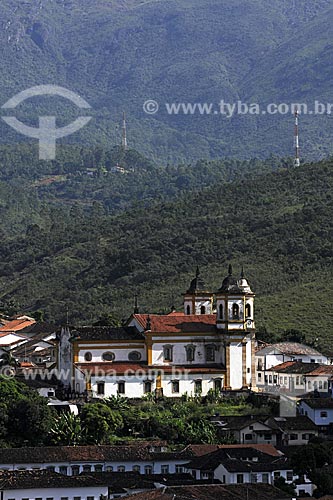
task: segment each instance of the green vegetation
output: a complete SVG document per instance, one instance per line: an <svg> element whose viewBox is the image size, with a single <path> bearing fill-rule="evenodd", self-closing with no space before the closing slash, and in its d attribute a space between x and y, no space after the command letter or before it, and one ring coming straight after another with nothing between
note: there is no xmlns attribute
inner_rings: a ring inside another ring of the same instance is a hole
<svg viewBox="0 0 333 500"><path fill-rule="evenodd" d="M219 115L168 115L163 103L181 102L200 103L238 102L278 103L305 102L312 108L315 99L332 103L331 76L332 46L330 42L333 11L330 0L300 0L292 3L288 0L232 0L178 0L142 2L138 0L124 0L120 2L79 0L44 2L3 0L0 45L2 56L2 70L0 76L0 94L2 105L17 92L38 84L58 84L77 92L91 103L93 119L89 125L68 140L87 146L119 143L122 111L126 109L130 144L151 158L161 158L172 164L199 158L234 157L240 158L265 157L271 152L280 156L292 151L292 119L290 115L242 115L229 118ZM302 117L302 135L307 138L303 153L309 159L317 159L332 152L331 141L333 121L325 115ZM37 116L57 114L61 125L79 113L74 106L60 98L35 99L19 107L15 113L23 120L36 124ZM0 122L0 137L4 144L26 140ZM156 99L160 104L160 112L152 117L143 113L143 103L148 99Z"/></svg>
<svg viewBox="0 0 333 500"><path fill-rule="evenodd" d="M0 298L3 312L13 313L19 311L34 313L48 321L65 321L67 304L71 322L76 324L99 323L116 324L131 313L134 294L138 294L141 312L167 312L172 304L181 309L181 292L185 291L198 263L207 283L213 291L219 287L231 261L236 274L244 264L247 277L257 295L256 317L259 338L266 340L295 336L319 347L329 346L331 336L332 254L332 164L330 160L293 169L285 161L273 159L266 163L233 161L198 162L194 165L171 167L156 166L132 150L122 160L128 174L115 174L110 171L122 152L116 148L110 151L92 150L90 155L96 177L84 175L85 166L75 170L79 152L74 148L63 158L39 171L39 165L33 163L31 149L25 147L13 156L15 171L11 175L6 158L10 161L11 148L0 151L0 162L5 168L0 186L1 200ZM41 178L62 175L66 180L41 186Z"/></svg>

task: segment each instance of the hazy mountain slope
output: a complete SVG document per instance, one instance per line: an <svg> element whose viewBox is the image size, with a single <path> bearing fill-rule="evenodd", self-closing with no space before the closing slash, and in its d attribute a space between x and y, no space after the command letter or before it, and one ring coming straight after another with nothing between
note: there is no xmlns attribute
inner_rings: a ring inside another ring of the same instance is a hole
<svg viewBox="0 0 333 500"><path fill-rule="evenodd" d="M29 2L4 0L0 14L0 52L1 56L0 95L3 102L17 91L41 83L56 83L77 91L92 104L94 119L80 134L69 139L80 139L83 144L119 141L119 123L122 110L127 110L131 145L147 154L173 161L186 158L215 157L223 155L240 157L267 156L271 153L285 154L292 151L292 122L289 117L274 117L269 120L244 117L229 119L219 116L168 116L163 107L164 102L218 102L222 99L230 102L252 96L266 99L270 82L275 81L276 99L291 95L299 100L295 65L289 39L299 30L299 54L305 49L308 55L306 81L309 88L308 97L315 97L320 87L327 86L332 69L327 64L328 52L321 50L329 36L329 24L332 20L331 2L327 0L313 2L277 0L271 1L219 0L123 1L111 2L104 0L96 2L76 0L69 1L33 0ZM23 119L25 109L33 122L41 114L54 111L66 122L75 111L69 104L53 98L52 103L43 101L37 106L22 105L19 110ZM325 122L319 118L308 126L307 158L318 154L317 140ZM152 117L144 114L142 107L144 101L150 98L161 103L161 111ZM3 140L24 140L1 122L0 131ZM282 68L283 80L273 80L277 60ZM322 153L331 151L330 142L324 134ZM330 123L327 134L332 133ZM323 74L318 82L317 74Z"/></svg>

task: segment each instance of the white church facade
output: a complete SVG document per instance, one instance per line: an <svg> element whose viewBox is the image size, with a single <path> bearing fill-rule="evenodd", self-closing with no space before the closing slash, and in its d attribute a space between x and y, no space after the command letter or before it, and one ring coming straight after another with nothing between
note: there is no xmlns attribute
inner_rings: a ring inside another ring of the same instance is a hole
<svg viewBox="0 0 333 500"><path fill-rule="evenodd" d="M58 356L58 368L64 384L79 392L87 391L92 397L107 397L119 395L131 398L137 398L153 393L158 396L179 397L185 394L205 396L210 390L219 391L226 389L238 390L255 386L255 345L254 294L242 271L240 278L234 278L230 265L228 275L217 292L213 293L208 290L198 270L187 291L184 295L184 311L162 315L139 314L137 306L125 326L117 328L107 327L97 327L63 328L59 335Z"/></svg>

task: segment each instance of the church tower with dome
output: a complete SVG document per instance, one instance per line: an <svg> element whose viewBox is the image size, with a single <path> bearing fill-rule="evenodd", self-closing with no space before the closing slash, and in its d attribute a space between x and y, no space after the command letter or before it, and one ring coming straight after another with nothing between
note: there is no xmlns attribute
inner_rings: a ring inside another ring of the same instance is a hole
<svg viewBox="0 0 333 500"><path fill-rule="evenodd" d="M226 372L225 387L250 387L255 385L255 359L254 355L255 345L254 299L255 296L245 276L243 268L239 279L235 278L233 274L232 266L230 264L228 275L223 281L221 286L216 293L216 325L223 335L225 346L225 358ZM238 370L241 365L242 370Z"/></svg>

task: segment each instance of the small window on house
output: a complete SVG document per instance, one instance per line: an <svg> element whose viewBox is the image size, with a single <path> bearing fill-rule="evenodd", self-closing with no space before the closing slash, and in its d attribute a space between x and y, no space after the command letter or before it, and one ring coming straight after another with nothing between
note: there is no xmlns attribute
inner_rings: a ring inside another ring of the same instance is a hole
<svg viewBox="0 0 333 500"><path fill-rule="evenodd" d="M262 483L267 484L268 484L269 480L269 474L267 473L263 473L262 476Z"/></svg>
<svg viewBox="0 0 333 500"><path fill-rule="evenodd" d="M274 375L273 378L273 383L275 384L279 383L278 382L277 383L278 379L277 375Z"/></svg>
<svg viewBox="0 0 333 500"><path fill-rule="evenodd" d="M284 385L287 385L288 381L287 376L285 376L284 379Z"/></svg>
<svg viewBox="0 0 333 500"><path fill-rule="evenodd" d="M320 413L320 417L323 418L327 418L328 413L326 412L328 411L321 411Z"/></svg>
<svg viewBox="0 0 333 500"><path fill-rule="evenodd" d="M215 345L208 345L205 347L206 355L206 361L208 362L215 361Z"/></svg>
<svg viewBox="0 0 333 500"><path fill-rule="evenodd" d="M137 351L133 351L128 354L128 359L131 361L140 361L141 359L141 353Z"/></svg>
<svg viewBox="0 0 333 500"><path fill-rule="evenodd" d="M291 482L292 480L293 482L293 471L287 471L286 476L286 480Z"/></svg>
<svg viewBox="0 0 333 500"><path fill-rule="evenodd" d="M217 392L221 392L222 390L222 379L220 378L216 378L218 379L214 379L214 390Z"/></svg>
<svg viewBox="0 0 333 500"><path fill-rule="evenodd" d="M234 303L232 307L232 315L233 319L238 320L239 318L239 305L235 303Z"/></svg>
<svg viewBox="0 0 333 500"><path fill-rule="evenodd" d="M246 318L252 317L251 316L251 308L250 304L246 304L245 310Z"/></svg>
<svg viewBox="0 0 333 500"><path fill-rule="evenodd" d="M258 481L258 477L256 473L252 473L250 477L250 481L252 484L256 484Z"/></svg>
<svg viewBox="0 0 333 500"><path fill-rule="evenodd" d="M67 467L65 466L60 466L59 469L59 473L65 475L67 475Z"/></svg>
<svg viewBox="0 0 333 500"><path fill-rule="evenodd" d="M258 380L261 380L262 376L262 374L260 373L258 373Z"/></svg>
<svg viewBox="0 0 333 500"><path fill-rule="evenodd" d="M193 362L195 358L195 354L196 346L192 345L187 345L186 347L185 345L186 355L186 361L191 362Z"/></svg>
<svg viewBox="0 0 333 500"><path fill-rule="evenodd" d="M281 475L279 471L275 471L274 474L274 480L279 478Z"/></svg>
<svg viewBox="0 0 333 500"><path fill-rule="evenodd" d="M106 472L113 472L113 466L106 466L105 469Z"/></svg>
<svg viewBox="0 0 333 500"><path fill-rule="evenodd" d="M100 395L104 395L105 393L105 382L98 382L97 385L97 394Z"/></svg>
<svg viewBox="0 0 333 500"><path fill-rule="evenodd" d="M73 497L73 500L81 500L81 497L80 496L77 496Z"/></svg>
<svg viewBox="0 0 333 500"><path fill-rule="evenodd" d="M169 465L161 465L161 474L169 474Z"/></svg>
<svg viewBox="0 0 333 500"><path fill-rule="evenodd" d="M145 381L144 384L144 392L145 394L153 392L152 391L152 382L150 381Z"/></svg>
<svg viewBox="0 0 333 500"><path fill-rule="evenodd" d="M245 434L245 440L252 440L253 436L252 434Z"/></svg>
<svg viewBox="0 0 333 500"><path fill-rule="evenodd" d="M91 472L92 466L90 465L83 465L83 472L87 473Z"/></svg>
<svg viewBox="0 0 333 500"><path fill-rule="evenodd" d="M55 472L55 466L48 466L47 465L46 470L53 472ZM22 470L26 470L24 469L19 469Z"/></svg>
<svg viewBox="0 0 333 500"><path fill-rule="evenodd" d="M125 472L125 466L118 466L117 469L118 472Z"/></svg>
<svg viewBox="0 0 333 500"><path fill-rule="evenodd" d="M144 469L146 475L148 475L152 474L153 470L152 466L145 466Z"/></svg>
<svg viewBox="0 0 333 500"><path fill-rule="evenodd" d="M223 306L221 303L219 306L219 319L223 319Z"/></svg>
<svg viewBox="0 0 333 500"><path fill-rule="evenodd" d="M311 389L311 381L308 381L308 389Z"/></svg>
<svg viewBox="0 0 333 500"><path fill-rule="evenodd" d="M92 359L92 354L91 352L87 352L84 354L84 358L86 362L90 362Z"/></svg>
<svg viewBox="0 0 333 500"><path fill-rule="evenodd" d="M97 464L94 466L94 471L97 472L103 472L103 465Z"/></svg>
<svg viewBox="0 0 333 500"><path fill-rule="evenodd" d="M312 363L315 363L315 359L310 359L311 364Z"/></svg>
<svg viewBox="0 0 333 500"><path fill-rule="evenodd" d="M267 433L265 434L264 435L264 440L268 441L272 440L272 434L268 433Z"/></svg>
<svg viewBox="0 0 333 500"><path fill-rule="evenodd" d="M72 476L76 476L79 475L80 471L80 467L78 466L73 466L71 467L72 475Z"/></svg>
<svg viewBox="0 0 333 500"><path fill-rule="evenodd" d="M296 385L300 385L300 378L298 375L296 378Z"/></svg>
<svg viewBox="0 0 333 500"><path fill-rule="evenodd" d="M200 309L200 312L202 315L206 314L206 307L202 305Z"/></svg>
<svg viewBox="0 0 333 500"><path fill-rule="evenodd" d="M272 381L272 375L269 375L269 382L271 385Z"/></svg>
<svg viewBox="0 0 333 500"><path fill-rule="evenodd" d="M290 434L289 436L289 440L298 440L298 435L296 434Z"/></svg>
<svg viewBox="0 0 333 500"><path fill-rule="evenodd" d="M173 357L173 346L169 345L165 345L163 348L164 360L167 361L172 361Z"/></svg>
<svg viewBox="0 0 333 500"><path fill-rule="evenodd" d="M132 471L135 472L141 473L139 472L141 472L141 468L140 465L135 465L132 467Z"/></svg>
<svg viewBox="0 0 333 500"><path fill-rule="evenodd" d="M117 390L118 394L125 394L125 382L121 381L119 383L118 381L118 386Z"/></svg>
<svg viewBox="0 0 333 500"><path fill-rule="evenodd" d="M324 381L324 389L328 390L327 389L328 385L327 381Z"/></svg>
<svg viewBox="0 0 333 500"><path fill-rule="evenodd" d="M237 474L237 483L240 484L244 483L244 479L243 474Z"/></svg>
<svg viewBox="0 0 333 500"><path fill-rule="evenodd" d="M109 352L104 352L102 355L102 359L103 361L107 361L109 362L114 361L115 357L115 354L112 352L111 352L107 351Z"/></svg>
<svg viewBox="0 0 333 500"><path fill-rule="evenodd" d="M200 380L195 380L194 385L195 389L195 393L197 394L201 394L202 392L202 381Z"/></svg>
<svg viewBox="0 0 333 500"><path fill-rule="evenodd" d="M95 497L93 496L87 496L87 500L95 500Z"/></svg>
<svg viewBox="0 0 333 500"><path fill-rule="evenodd" d="M179 381L177 380L175 380L171 382L172 389L172 393L179 393Z"/></svg>
<svg viewBox="0 0 333 500"><path fill-rule="evenodd" d="M319 389L323 389L323 382L321 381L319 381Z"/></svg>
<svg viewBox="0 0 333 500"><path fill-rule="evenodd" d="M176 474L182 474L184 471L184 467L181 465L176 465L175 470Z"/></svg>
<svg viewBox="0 0 333 500"><path fill-rule="evenodd" d="M191 310L189 305L187 305L186 310L186 314L189 315L191 314Z"/></svg>

